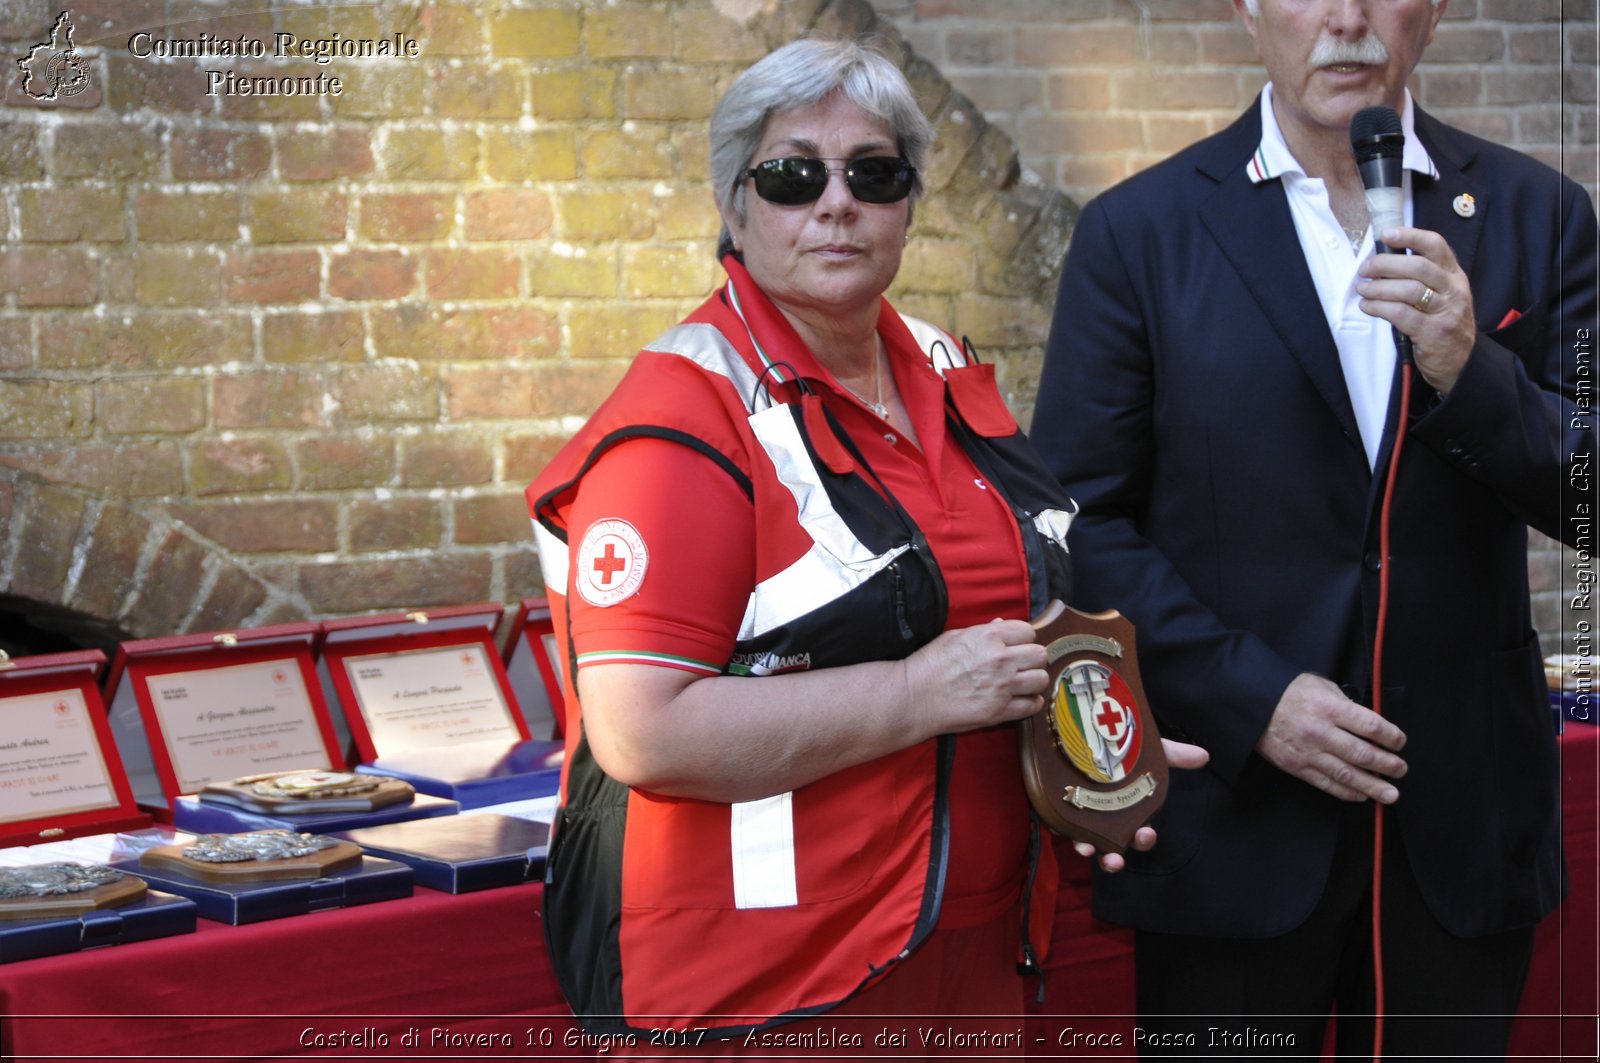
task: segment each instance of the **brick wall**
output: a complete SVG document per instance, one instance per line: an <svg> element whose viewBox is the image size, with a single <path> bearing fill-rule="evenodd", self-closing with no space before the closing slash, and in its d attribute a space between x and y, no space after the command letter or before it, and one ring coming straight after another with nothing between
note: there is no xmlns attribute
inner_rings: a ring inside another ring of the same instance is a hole
<svg viewBox="0 0 1600 1063"><path fill-rule="evenodd" d="M878 13L897 27L914 50L935 65L1018 145L1022 165L1080 202L1233 121L1266 81L1249 36L1227 0L874 0ZM1541 159L1597 194L1596 3L1592 0L1450 0L1436 36L1410 85L1419 103L1437 117ZM1592 573L1592 565L1534 532L1529 571L1535 593L1535 622L1542 633L1570 630L1577 616L1563 617L1563 603L1572 597L1574 564ZM1547 633L1548 650L1555 653L1557 640Z"/></svg>
<svg viewBox="0 0 1600 1063"><path fill-rule="evenodd" d="M932 62L1019 146L1022 164L1081 201L1231 122L1257 94L1266 78L1229 0L874 0L879 13L897 26L917 53ZM1596 0L1450 0L1436 37L1411 84L1418 101L1437 117L1540 158L1596 192Z"/></svg>
<svg viewBox="0 0 1600 1063"><path fill-rule="evenodd" d="M706 182L705 125L718 90L753 60L809 28L852 33L876 22L865 0L326 5L175 0L77 0L69 8L74 44L91 75L87 90L46 102L28 97L15 61L49 36L62 0L7 0L0 22L0 609L81 634L143 636L383 609L518 598L540 588L521 489L612 386L637 348L699 302L721 276L712 257L718 222ZM1071 221L1060 193L1019 181L1015 151L929 64L901 55L940 134L924 206L895 297L908 310L954 326L996 357L1018 398L1030 386L1048 318L1048 291ZM305 39L415 38L417 56L313 59L271 55L279 32ZM225 93L228 78L340 78L341 94L262 96ZM261 40L266 58L161 56L153 40Z"/></svg>
<svg viewBox="0 0 1600 1063"><path fill-rule="evenodd" d="M93 641L474 600L513 601L540 588L520 490L615 382L635 348L699 301L720 275L711 258L717 223L705 180L705 123L718 90L765 51L808 30L885 33L939 130L929 184L894 297L900 308L967 333L997 365L1009 401L1025 420L1075 203L1021 162L1083 195L1215 127L1253 93L1259 74L1223 0L883 0L906 40L864 0L616 0L330 5L288 0L80 0L70 6L75 45L91 76L85 91L49 102L27 97L15 61L49 36L62 0L6 0L0 15L0 644L9 615ZM1495 134L1494 122L1594 184L1593 0L1566 0L1564 25L1552 3L1456 0L1419 92L1453 101L1445 115ZM155 39L414 38L418 55L393 58L181 58L131 54L130 37L143 30ZM339 77L340 96L208 94L208 69L236 78ZM1553 630L1562 558L1536 554L1543 627ZM1567 115L1539 103L1553 76L1566 88Z"/></svg>

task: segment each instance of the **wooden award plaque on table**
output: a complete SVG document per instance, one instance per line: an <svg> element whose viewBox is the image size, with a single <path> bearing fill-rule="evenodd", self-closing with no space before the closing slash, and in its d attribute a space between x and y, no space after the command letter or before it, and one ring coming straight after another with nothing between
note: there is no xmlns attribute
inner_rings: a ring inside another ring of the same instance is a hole
<svg viewBox="0 0 1600 1063"><path fill-rule="evenodd" d="M1023 781L1035 810L1047 828L1107 852L1125 852L1138 828L1146 824L1164 802L1169 772L1154 719L1150 714L1138 672L1132 623L1114 611L1087 615L1055 601L1033 622L1040 642L1046 646L1050 682L1041 711L1019 722Z"/></svg>
<svg viewBox="0 0 1600 1063"><path fill-rule="evenodd" d="M285 831L260 831L231 835L206 835L191 843L157 847L142 853L139 860L140 866L158 870L174 871L203 882L249 883L322 878L330 873L359 865L362 855L360 847L348 841ZM222 859L205 859L227 850L234 850Z"/></svg>
<svg viewBox="0 0 1600 1063"><path fill-rule="evenodd" d="M220 804L258 813L296 815L320 813L373 811L413 800L416 791L409 783L390 777L330 771L299 771L248 776L209 784L197 794L202 802Z"/></svg>
<svg viewBox="0 0 1600 1063"><path fill-rule="evenodd" d="M147 896L147 885L142 879L104 867L67 863L7 868L0 872L0 881L12 895L0 898L0 920L11 920L74 917L88 912L130 904Z"/></svg>

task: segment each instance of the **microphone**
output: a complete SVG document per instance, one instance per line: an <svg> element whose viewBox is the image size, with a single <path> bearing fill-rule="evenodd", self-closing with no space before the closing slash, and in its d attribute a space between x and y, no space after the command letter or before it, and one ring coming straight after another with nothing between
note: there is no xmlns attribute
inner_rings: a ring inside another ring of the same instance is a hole
<svg viewBox="0 0 1600 1063"><path fill-rule="evenodd" d="M1386 106L1372 106L1358 111L1350 125L1351 144L1364 189L1377 251L1384 254L1389 251L1378 238L1383 230L1403 224L1402 165L1405 138L1399 117L1393 109Z"/></svg>
<svg viewBox="0 0 1600 1063"><path fill-rule="evenodd" d="M1399 116L1392 108L1380 105L1361 109L1353 118L1350 127L1351 144L1364 189L1377 253L1391 253L1379 238L1383 230L1403 225L1402 161L1405 138ZM1398 355L1403 365L1413 359L1413 346L1410 338L1395 328L1394 335Z"/></svg>

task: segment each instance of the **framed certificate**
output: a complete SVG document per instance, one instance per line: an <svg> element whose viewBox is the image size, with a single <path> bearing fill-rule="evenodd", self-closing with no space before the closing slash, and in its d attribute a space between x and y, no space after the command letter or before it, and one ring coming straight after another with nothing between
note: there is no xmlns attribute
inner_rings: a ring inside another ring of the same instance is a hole
<svg viewBox="0 0 1600 1063"><path fill-rule="evenodd" d="M497 604L487 604L329 622L324 627L322 660L342 706L361 760L367 763L397 753L482 742L514 743L531 737L492 639L504 609Z"/></svg>
<svg viewBox="0 0 1600 1063"><path fill-rule="evenodd" d="M564 733L564 699L561 664L559 659L550 604L545 597L531 597L521 601L505 647L504 656L507 675L531 735L540 738L560 738Z"/></svg>
<svg viewBox="0 0 1600 1063"><path fill-rule="evenodd" d="M150 817L139 812L109 727L97 683L107 660L99 650L9 659L0 653L0 846L32 844L81 835L142 828L150 823Z"/></svg>
<svg viewBox="0 0 1600 1063"><path fill-rule="evenodd" d="M346 762L317 678L313 653L319 632L316 624L305 623L250 630L125 643L119 650L109 686L112 729L129 767L137 801L169 812L178 796L195 793L210 784L265 772L345 768Z"/></svg>

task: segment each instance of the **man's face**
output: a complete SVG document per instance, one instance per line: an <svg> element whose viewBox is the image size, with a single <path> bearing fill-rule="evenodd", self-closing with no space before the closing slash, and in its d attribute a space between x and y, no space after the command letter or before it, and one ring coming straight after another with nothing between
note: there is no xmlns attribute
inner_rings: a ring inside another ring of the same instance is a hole
<svg viewBox="0 0 1600 1063"><path fill-rule="evenodd" d="M1242 0L1233 0L1273 83L1275 111L1287 137L1317 136L1333 130L1345 136L1352 116L1364 107L1382 104L1400 110L1406 81L1430 42L1447 3L1443 0L1436 6L1428 0L1259 0L1259 15L1249 15Z"/></svg>

